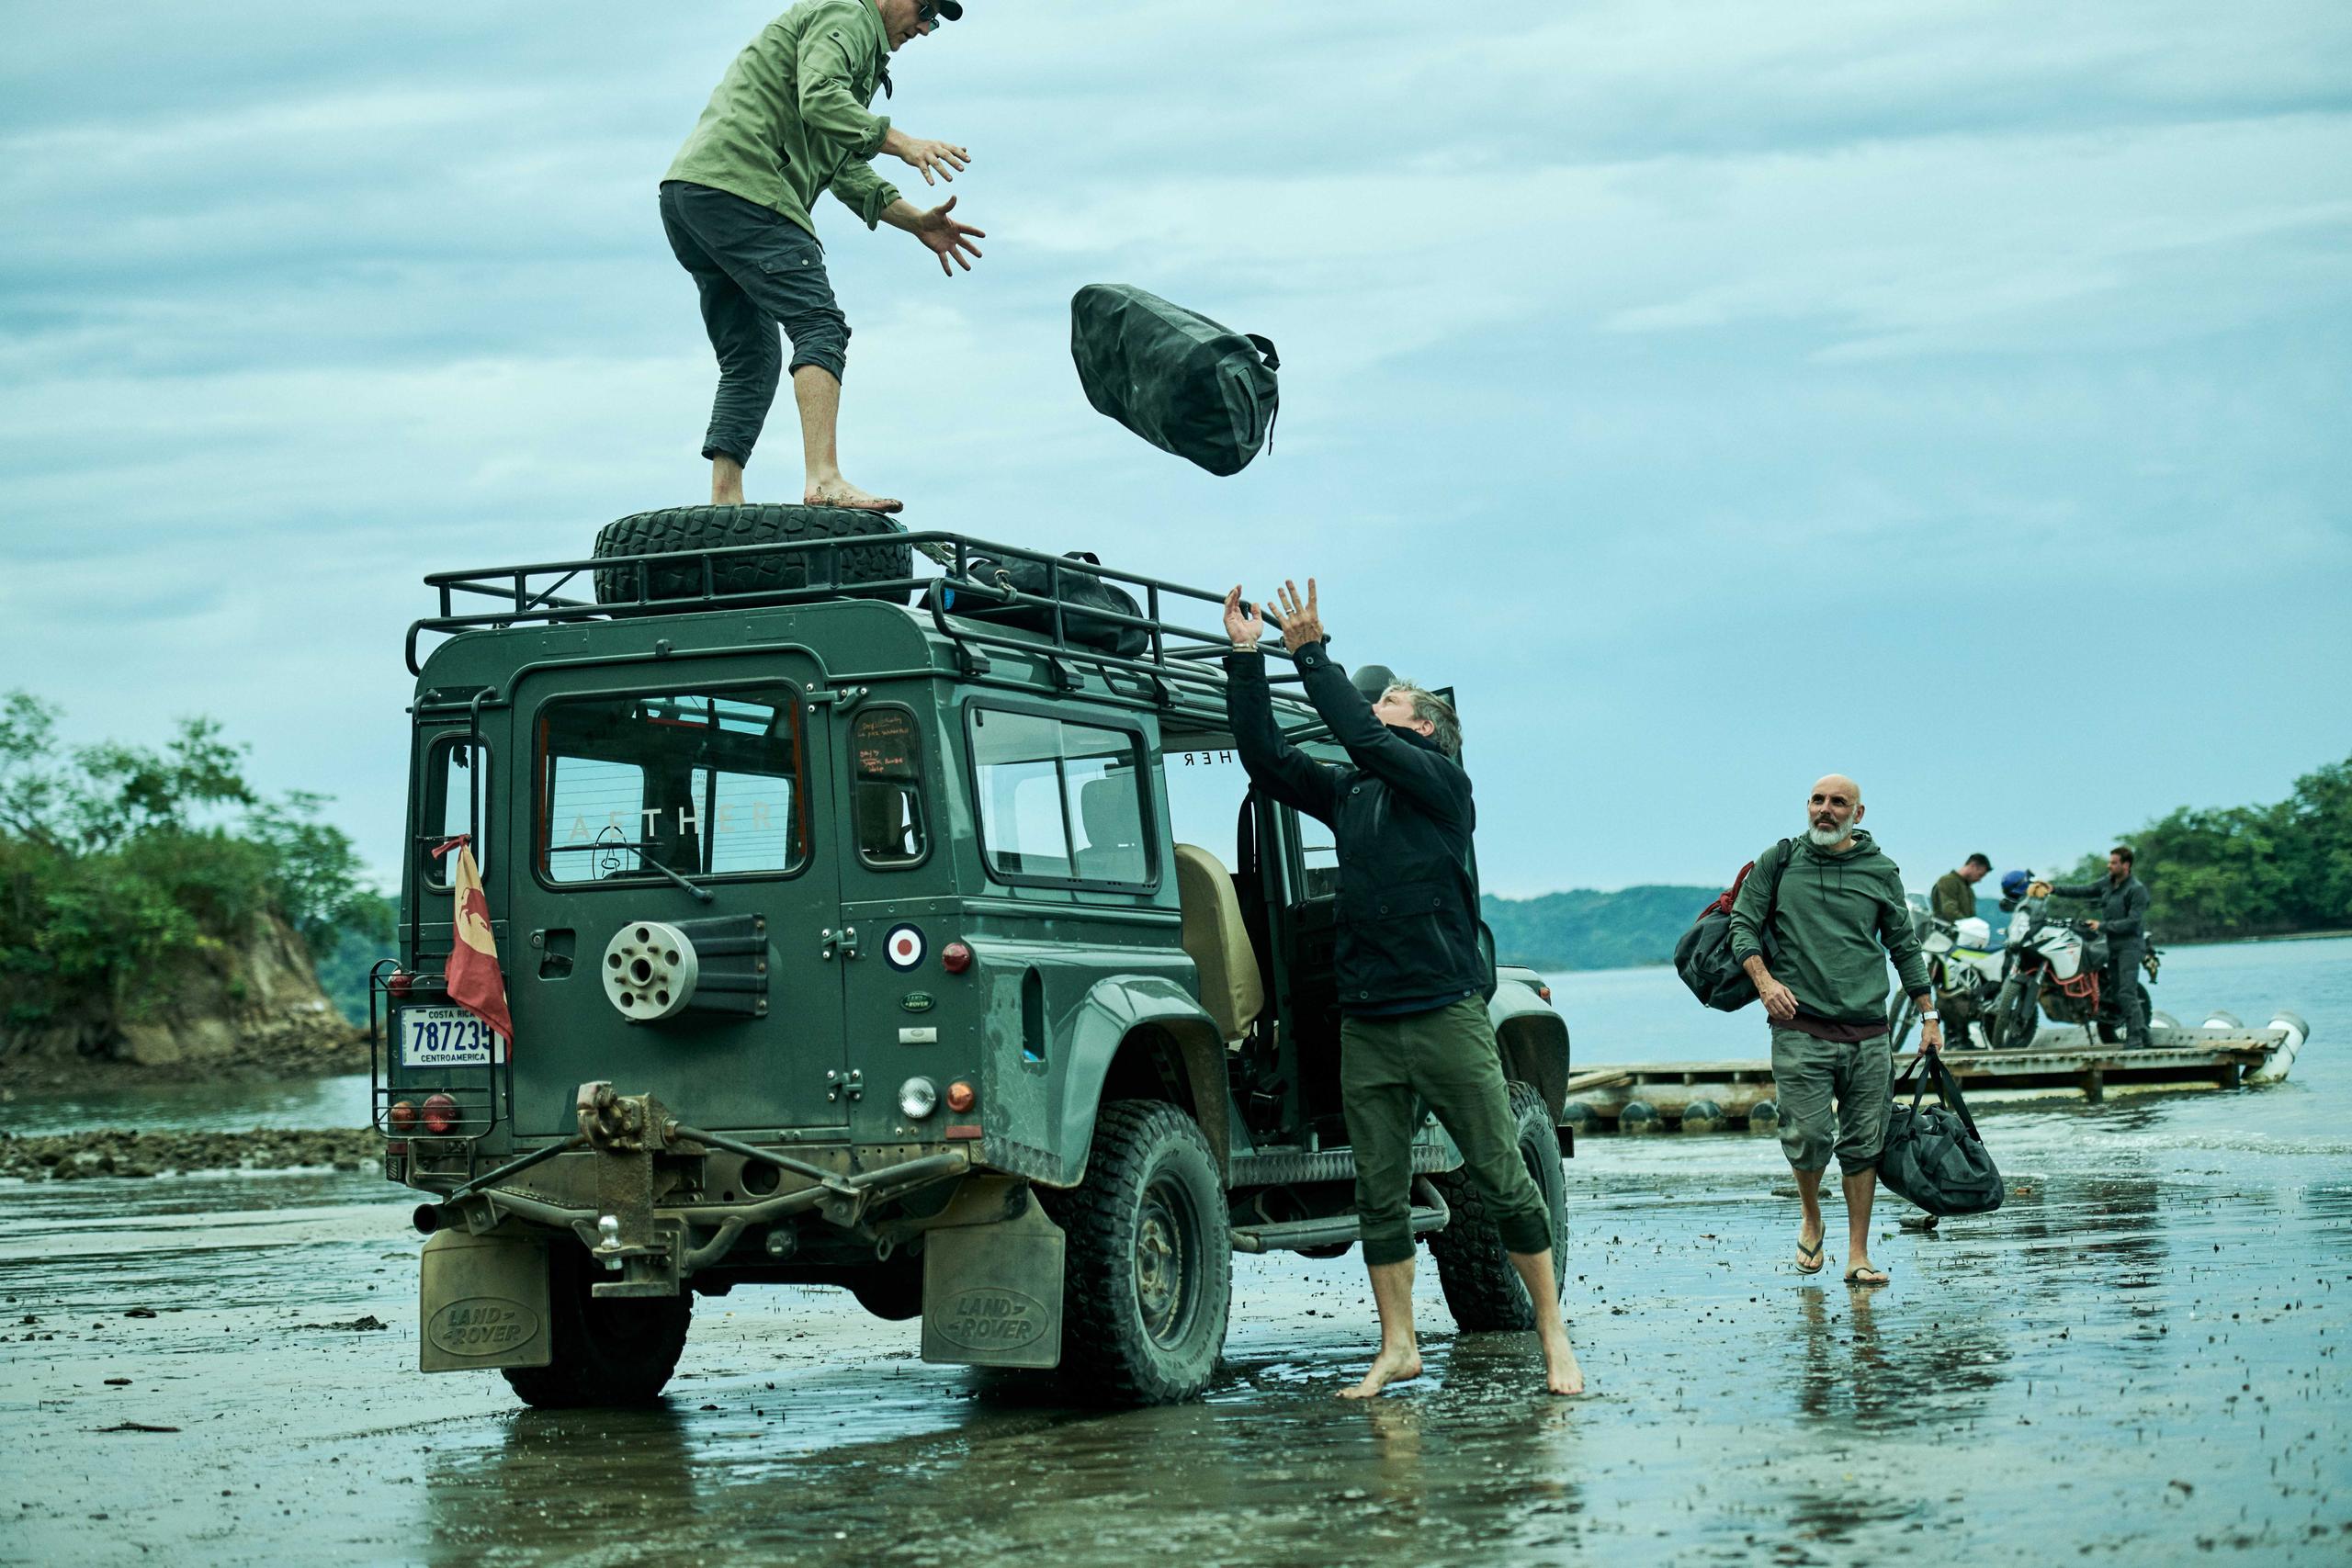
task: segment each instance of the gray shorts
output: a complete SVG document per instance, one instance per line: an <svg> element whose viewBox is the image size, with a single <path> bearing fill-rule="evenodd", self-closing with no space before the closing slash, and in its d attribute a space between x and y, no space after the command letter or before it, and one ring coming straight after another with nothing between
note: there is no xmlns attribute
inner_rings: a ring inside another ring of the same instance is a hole
<svg viewBox="0 0 2352 1568"><path fill-rule="evenodd" d="M1775 1027L1770 1031L1772 1064L1780 1117L1780 1139L1790 1166L1799 1171L1823 1171L1834 1148L1842 1174L1855 1174L1876 1168L1890 1123L1894 1043L1888 1032L1852 1044L1826 1042L1793 1029Z"/></svg>

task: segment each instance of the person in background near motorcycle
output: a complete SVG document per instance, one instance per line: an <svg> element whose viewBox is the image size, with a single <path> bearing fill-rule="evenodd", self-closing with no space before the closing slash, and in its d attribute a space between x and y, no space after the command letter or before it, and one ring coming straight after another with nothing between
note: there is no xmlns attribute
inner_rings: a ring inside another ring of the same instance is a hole
<svg viewBox="0 0 2352 1568"><path fill-rule="evenodd" d="M1971 855L1962 866L1946 874L1937 881L1931 891L1931 910L1936 918L1952 922L1975 917L1978 911L1973 886L1990 873L1991 863L1986 855L1978 853Z"/></svg>
<svg viewBox="0 0 2352 1568"><path fill-rule="evenodd" d="M1731 911L1732 952L1753 981L1769 1018L1781 1145L1794 1174L1802 1210L1796 1268L1808 1275L1824 1268L1825 1225L1819 1205L1819 1183L1835 1147L1850 1232L1844 1282L1856 1288L1884 1285L1890 1277L1869 1260L1868 1245L1877 1167L1890 1121L1893 1050L1887 1007L1886 965L1890 959L1920 1016L1920 1054L1940 1050L1940 1023L1899 870L1860 826L1864 811L1859 785L1843 775L1826 775L1814 785L1806 802L1806 833L1774 844L1759 854Z"/></svg>
<svg viewBox="0 0 2352 1568"><path fill-rule="evenodd" d="M967 167L971 154L960 145L910 136L869 107L877 88L888 92L889 55L964 13L961 0L802 0L766 26L732 62L660 186L660 211L673 254L697 283L704 321L721 376L701 455L712 463L712 504L742 503L744 472L785 372L791 380L802 430L805 504L896 513L902 503L853 486L838 467L836 432L849 330L829 281L810 208L828 188L870 229L883 223L910 233L936 255L944 274L969 269L984 232L952 218L956 197L926 210L902 198L867 161L888 152L922 174L928 186ZM776 341L779 322L791 342L789 367Z"/></svg>
<svg viewBox="0 0 2352 1568"><path fill-rule="evenodd" d="M2134 874L2134 852L2127 845L2111 849L2105 882L2052 886L2052 890L2060 897L2100 900L2101 916L2082 921L2085 929L2102 931L2109 942L2109 963L2100 981L2104 991L2114 998L2124 1021L2127 1047L2147 1047L2151 1043L2137 976L2145 950L2144 917L2152 897L2148 888Z"/></svg>

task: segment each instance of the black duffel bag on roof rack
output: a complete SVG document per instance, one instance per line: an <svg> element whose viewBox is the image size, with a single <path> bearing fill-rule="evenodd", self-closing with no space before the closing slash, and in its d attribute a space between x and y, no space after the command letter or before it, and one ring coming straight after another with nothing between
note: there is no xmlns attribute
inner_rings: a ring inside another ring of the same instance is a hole
<svg viewBox="0 0 2352 1568"><path fill-rule="evenodd" d="M1141 658L1151 647L1148 628L1083 613L1089 607L1140 617L1137 602L1119 586L1084 570L1053 570L1045 560L974 555L968 558L964 577L943 576L927 590L942 611L957 616L1053 635L1055 613L1052 604L1005 603L1001 594L1006 590L1043 600L1060 600L1063 637L1071 644L1125 658ZM1070 551L1064 558L1099 567L1099 558L1091 552Z"/></svg>

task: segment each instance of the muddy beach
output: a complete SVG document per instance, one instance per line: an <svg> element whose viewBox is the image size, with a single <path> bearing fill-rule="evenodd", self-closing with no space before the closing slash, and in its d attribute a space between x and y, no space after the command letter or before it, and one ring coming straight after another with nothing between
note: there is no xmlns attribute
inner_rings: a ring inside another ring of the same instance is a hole
<svg viewBox="0 0 2352 1568"><path fill-rule="evenodd" d="M679 1562L1368 1563L1639 1562L1839 1563L1888 1560L2340 1562L2352 1541L2352 1144L2336 1044L2352 1026L2341 951L2296 988L2319 1041L2299 1078L2274 1090L1989 1112L1986 1131L2018 1194L1996 1214L1915 1234L1883 1208L1875 1254L1895 1280L1873 1294L1799 1279L1786 1266L1793 1215L1770 1139L1590 1139L1569 1167L1572 1250L1566 1303L1593 1392L1573 1403L1541 1397L1532 1344L1451 1335L1430 1270L1421 1277L1429 1376L1364 1407L1330 1397L1367 1356L1370 1308L1357 1260L1240 1259L1226 1371L1200 1404L1107 1414L916 1357L914 1325L870 1319L840 1292L750 1288L699 1303L684 1364L662 1409L633 1414L524 1412L492 1376L418 1377L411 1204L364 1169L12 1184L0 1269L0 1414L9 1472L0 1562L531 1563ZM2279 998L2276 971L2233 973L2217 958L2205 992L2215 1006Z"/></svg>

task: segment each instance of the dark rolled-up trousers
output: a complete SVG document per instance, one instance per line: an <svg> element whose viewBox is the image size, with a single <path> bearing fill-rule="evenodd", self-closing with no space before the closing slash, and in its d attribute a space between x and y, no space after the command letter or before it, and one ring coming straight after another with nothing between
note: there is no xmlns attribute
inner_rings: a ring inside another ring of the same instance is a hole
<svg viewBox="0 0 2352 1568"><path fill-rule="evenodd" d="M774 210L724 191L680 181L665 181L660 188L660 209L673 254L695 280L704 321L721 374L702 454L707 459L725 455L748 464L786 368L778 340L778 325L793 344L789 371L814 364L841 379L850 332L826 276L822 249L812 233Z"/></svg>

